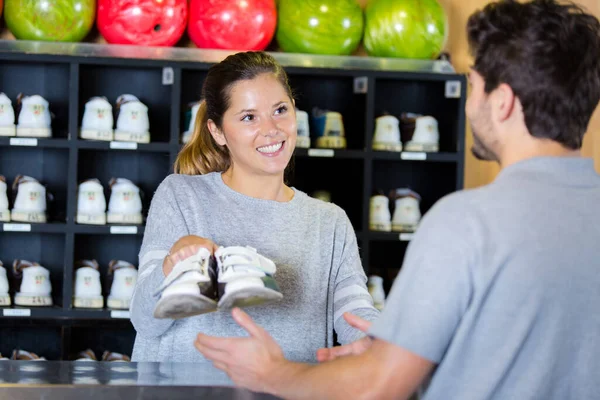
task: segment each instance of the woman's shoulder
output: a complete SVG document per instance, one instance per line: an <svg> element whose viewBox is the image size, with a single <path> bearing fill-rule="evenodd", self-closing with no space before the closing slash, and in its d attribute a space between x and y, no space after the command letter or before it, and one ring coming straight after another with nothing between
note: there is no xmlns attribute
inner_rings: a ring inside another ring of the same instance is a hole
<svg viewBox="0 0 600 400"><path fill-rule="evenodd" d="M181 188L190 187L197 188L200 186L212 186L214 183L214 178L216 173L212 172L207 174L201 175L188 175L182 174L172 173L166 176L160 184L157 190L161 189L176 190L177 188Z"/></svg>

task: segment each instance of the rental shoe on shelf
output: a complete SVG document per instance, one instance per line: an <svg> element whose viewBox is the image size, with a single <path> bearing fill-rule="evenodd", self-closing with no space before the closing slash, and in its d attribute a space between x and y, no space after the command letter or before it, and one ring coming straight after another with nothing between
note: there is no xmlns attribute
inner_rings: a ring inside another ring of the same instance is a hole
<svg viewBox="0 0 600 400"><path fill-rule="evenodd" d="M46 209L46 188L35 179L28 176L19 175L15 179L12 186L13 193L15 197L11 218L13 221L43 223L47 222Z"/></svg>
<svg viewBox="0 0 600 400"><path fill-rule="evenodd" d="M111 309L119 309L128 310L137 280L138 271L134 265L128 262L121 260L112 260L109 264L108 275L108 279L110 283L110 292L107 299L107 307Z"/></svg>
<svg viewBox="0 0 600 400"><path fill-rule="evenodd" d="M24 260L15 260L13 263L13 275L16 279L19 290L16 294L14 300L15 305L22 306L51 306L53 302L51 295L52 290L49 271L45 268L37 263ZM18 283L20 280L20 286Z"/></svg>
<svg viewBox="0 0 600 400"><path fill-rule="evenodd" d="M114 139L117 141L125 141L141 143L150 143L148 107L139 100L136 96L128 94L123 94L117 100L117 106L118 114L116 124L116 128L114 132Z"/></svg>
<svg viewBox="0 0 600 400"><path fill-rule="evenodd" d="M374 231L391 232L391 213L389 207L389 198L381 194L377 194L370 198L369 221L369 229Z"/></svg>
<svg viewBox="0 0 600 400"><path fill-rule="evenodd" d="M399 125L399 121L395 116L389 115L383 115L375 119L376 121L375 132L372 145L372 150L400 152L403 148L402 145Z"/></svg>
<svg viewBox="0 0 600 400"><path fill-rule="evenodd" d="M216 275L213 258L209 250L205 248L200 248L197 253L176 264L173 269L156 292L155 295L161 295L154 309L154 317L161 319L165 318L176 319L217 311L216 290Z"/></svg>
<svg viewBox="0 0 600 400"><path fill-rule="evenodd" d="M407 188L393 190L390 196L395 201L395 206L392 221L392 230L396 232L413 232L416 230L421 218L420 205L421 198L419 194Z"/></svg>
<svg viewBox="0 0 600 400"><path fill-rule="evenodd" d="M107 351L105 351L102 356L101 361L118 362L129 362L131 361L130 357L124 354Z"/></svg>
<svg viewBox="0 0 600 400"><path fill-rule="evenodd" d="M80 133L81 139L93 140L112 141L114 137L113 126L114 123L112 106L105 97L97 96L89 99L85 106Z"/></svg>
<svg viewBox="0 0 600 400"><path fill-rule="evenodd" d="M90 349L86 349L85 351L82 351L78 353L74 361L98 361L98 360L94 352Z"/></svg>
<svg viewBox="0 0 600 400"><path fill-rule="evenodd" d="M49 138L52 136L51 123L51 116L49 108L49 102L39 95L25 96L21 94L16 98L19 106L18 122L16 129L16 136L26 137Z"/></svg>
<svg viewBox="0 0 600 400"><path fill-rule="evenodd" d="M139 188L129 180L124 178L112 178L109 183L111 193L109 201L107 216L107 222L110 224L142 224L143 220L142 213L142 203Z"/></svg>
<svg viewBox="0 0 600 400"><path fill-rule="evenodd" d="M431 116L427 116L411 113L403 113L401 116L403 141L405 142L404 151L421 152L439 152L439 138L438 123L436 119Z"/></svg>
<svg viewBox="0 0 600 400"><path fill-rule="evenodd" d="M316 134L317 138L316 143L316 148L342 149L346 149L346 143L345 132L342 115L338 112L318 109L319 108L313 108L313 118L316 129Z"/></svg>
<svg viewBox="0 0 600 400"><path fill-rule="evenodd" d="M11 358L11 360L32 361L46 361L45 357L41 357L34 353L27 351L18 349L14 349Z"/></svg>
<svg viewBox="0 0 600 400"><path fill-rule="evenodd" d="M182 143L187 144L191 139L193 135L197 114L201 104L201 102L197 102L195 103L194 103L189 112L190 116L190 118L187 130L183 132L182 139Z"/></svg>
<svg viewBox="0 0 600 400"><path fill-rule="evenodd" d="M73 301L73 306L77 308L103 308L104 304L104 299L102 295L102 289L100 281L100 277L99 266L96 260L77 260L74 265L75 271L75 285Z"/></svg>
<svg viewBox="0 0 600 400"><path fill-rule="evenodd" d="M235 307L245 307L266 304L280 300L283 296L273 276L276 271L276 266L271 260L257 253L256 249L248 246L232 246L228 247L221 247L214 253L217 262L218 292L219 296L218 309L229 309Z"/></svg>
<svg viewBox="0 0 600 400"><path fill-rule="evenodd" d="M4 267L2 262L0 260L0 306L11 306L11 299L9 293L9 286L6 269Z"/></svg>
<svg viewBox="0 0 600 400"><path fill-rule="evenodd" d="M296 109L297 132L297 136L296 143L295 147L300 148L310 148L311 141L310 136L309 117L307 112L302 110Z"/></svg>
<svg viewBox="0 0 600 400"><path fill-rule="evenodd" d="M76 223L81 224L102 225L106 224L106 208L107 206L103 187L98 179L90 179L78 185L77 208Z"/></svg>
<svg viewBox="0 0 600 400"><path fill-rule="evenodd" d="M0 93L0 136L16 136L15 115L11 100L7 97L5 93Z"/></svg>
<svg viewBox="0 0 600 400"><path fill-rule="evenodd" d="M11 220L10 215L8 198L7 193L7 189L6 180L4 176L0 175L0 222L8 222Z"/></svg>

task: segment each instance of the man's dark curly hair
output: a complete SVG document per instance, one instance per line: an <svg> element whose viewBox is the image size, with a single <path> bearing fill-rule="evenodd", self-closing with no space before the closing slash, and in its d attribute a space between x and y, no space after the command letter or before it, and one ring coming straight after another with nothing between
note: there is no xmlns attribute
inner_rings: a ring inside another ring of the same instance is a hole
<svg viewBox="0 0 600 400"><path fill-rule="evenodd" d="M509 85L522 104L526 125L532 136L556 141L571 149L580 149L591 116L600 100L600 24L597 18L587 13L580 7L571 3L561 3L551 0L535 0L525 3L509 0L501 0L490 4L470 16L467 25L467 33L470 49L474 59L473 69L483 76L485 83L485 92L489 93L502 83Z"/></svg>

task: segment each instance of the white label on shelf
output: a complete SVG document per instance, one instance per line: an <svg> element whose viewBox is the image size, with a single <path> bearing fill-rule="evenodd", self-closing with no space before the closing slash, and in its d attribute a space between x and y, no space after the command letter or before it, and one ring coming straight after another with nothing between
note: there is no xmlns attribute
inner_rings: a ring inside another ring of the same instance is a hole
<svg viewBox="0 0 600 400"><path fill-rule="evenodd" d="M10 316L27 317L31 316L31 310L29 309L7 309L3 310L3 316Z"/></svg>
<svg viewBox="0 0 600 400"><path fill-rule="evenodd" d="M456 80L450 80L445 82L445 97L448 98L460 98L461 92L461 82Z"/></svg>
<svg viewBox="0 0 600 400"><path fill-rule="evenodd" d="M136 226L111 226L110 229L110 233L113 234L137 234L138 231Z"/></svg>
<svg viewBox="0 0 600 400"><path fill-rule="evenodd" d="M399 238L400 241L409 241L413 239L414 233L400 233Z"/></svg>
<svg viewBox="0 0 600 400"><path fill-rule="evenodd" d="M333 157L335 153L333 149L309 149L308 151L308 155L314 157Z"/></svg>
<svg viewBox="0 0 600 400"><path fill-rule="evenodd" d="M10 145L17 146L37 146L39 141L35 138L10 138Z"/></svg>
<svg viewBox="0 0 600 400"><path fill-rule="evenodd" d="M402 152L401 155L401 159L404 160L426 160L428 155L424 152Z"/></svg>
<svg viewBox="0 0 600 400"><path fill-rule="evenodd" d="M172 85L174 82L174 72L172 67L164 67L162 71L162 84L165 85Z"/></svg>
<svg viewBox="0 0 600 400"><path fill-rule="evenodd" d="M357 94L362 94L367 93L368 89L368 78L366 77L355 77L354 80L354 93Z"/></svg>
<svg viewBox="0 0 600 400"><path fill-rule="evenodd" d="M11 223L6 223L4 224L3 225L3 229L4 231L23 232L30 232L31 230L31 224Z"/></svg>
<svg viewBox="0 0 600 400"><path fill-rule="evenodd" d="M137 148L137 143L135 142L127 142L115 141L111 141L110 144L110 148L113 149L119 149L136 150Z"/></svg>
<svg viewBox="0 0 600 400"><path fill-rule="evenodd" d="M117 310L113 310L112 312L111 310L111 318L117 318L126 319L130 319L130 311Z"/></svg>

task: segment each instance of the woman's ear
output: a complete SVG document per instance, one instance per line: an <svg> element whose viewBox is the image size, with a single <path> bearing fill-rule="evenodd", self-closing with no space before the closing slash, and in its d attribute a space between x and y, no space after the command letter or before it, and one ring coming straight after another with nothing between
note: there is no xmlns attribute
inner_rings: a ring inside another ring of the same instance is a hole
<svg viewBox="0 0 600 400"><path fill-rule="evenodd" d="M209 119L207 123L208 128L213 138L217 144L221 146L225 146L226 145L226 141L225 137L221 131L214 122L213 120Z"/></svg>

